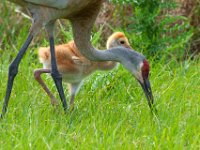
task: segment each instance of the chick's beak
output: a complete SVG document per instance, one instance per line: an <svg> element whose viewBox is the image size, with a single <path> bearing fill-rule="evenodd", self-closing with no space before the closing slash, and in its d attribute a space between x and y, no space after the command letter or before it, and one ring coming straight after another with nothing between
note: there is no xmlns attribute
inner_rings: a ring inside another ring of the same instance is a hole
<svg viewBox="0 0 200 150"><path fill-rule="evenodd" d="M144 79L143 80L143 84L140 80L139 82L142 87L143 90L146 96L148 103L148 104L150 108L151 109L152 109L154 101L153 95L152 92L150 83L148 78Z"/></svg>
<svg viewBox="0 0 200 150"><path fill-rule="evenodd" d="M133 48L129 45L125 45L126 48L131 49Z"/></svg>

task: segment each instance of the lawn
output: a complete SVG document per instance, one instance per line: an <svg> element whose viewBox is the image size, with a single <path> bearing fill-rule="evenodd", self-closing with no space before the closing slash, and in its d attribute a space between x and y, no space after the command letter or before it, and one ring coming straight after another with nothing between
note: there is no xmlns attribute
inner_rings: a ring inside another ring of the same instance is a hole
<svg viewBox="0 0 200 150"><path fill-rule="evenodd" d="M48 42L40 37L42 39L38 44L38 39L36 39L23 59L20 65L19 72L15 80L7 113L4 119L0 120L0 149L4 150L11 149L200 149L200 76L200 62L199 58L192 60L177 61L174 57L167 61L165 60L155 61L152 57L148 57L151 67L151 74L150 79L156 106L158 111L157 115L152 115L150 111L144 94L141 87L133 77L120 65L112 71L108 72L97 72L85 80L75 100L75 107L73 111L69 111L65 114L61 105L57 107L52 107L49 99L37 82L34 80L33 73L34 69L42 67L37 58L37 50L38 46L48 45ZM22 27L16 25L21 23L20 19L9 26L10 19L2 18L4 23L0 28L0 42L3 46L0 50L0 106L2 109L7 81L8 66L16 55L22 43L25 41L29 26L25 25ZM58 94L51 77L43 75L43 77L59 100ZM68 100L69 97L66 84L64 84L65 93ZM57 35L56 42L60 42ZM9 13L3 16L11 16Z"/></svg>
<svg viewBox="0 0 200 150"><path fill-rule="evenodd" d="M172 59L167 64L161 61L156 63L150 59L151 65L151 82L154 96L158 111L156 116L151 114L145 97L139 85L136 81L121 65L117 68L110 72L97 72L90 77L86 79L82 87L75 100L75 109L64 114L61 103L59 107L55 108L50 105L50 101L42 89L34 79L33 74L33 70L42 66L36 60L36 50L27 53L20 66L19 73L15 80L8 111L4 119L0 121L0 149L7 149L96 149L116 149L120 148L125 149L147 149L151 148L160 149L200 149L200 144L199 140L200 136L200 97L200 80L199 76L200 72L200 63L198 59L191 61L178 62ZM8 47L1 56L0 83L1 98L0 105L2 108L6 84L8 67L10 60L11 47ZM44 77L50 87L58 97L55 87L51 78L45 75ZM67 89L65 95L69 98ZM67 87L64 83L64 89Z"/></svg>

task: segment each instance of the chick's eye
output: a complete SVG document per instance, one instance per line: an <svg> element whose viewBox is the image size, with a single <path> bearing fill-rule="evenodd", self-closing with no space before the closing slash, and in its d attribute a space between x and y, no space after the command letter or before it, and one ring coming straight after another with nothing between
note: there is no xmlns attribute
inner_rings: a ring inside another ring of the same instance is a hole
<svg viewBox="0 0 200 150"><path fill-rule="evenodd" d="M125 44L125 42L124 41L120 41L120 44Z"/></svg>
<svg viewBox="0 0 200 150"><path fill-rule="evenodd" d="M120 41L120 44L124 44L125 42L124 41Z"/></svg>

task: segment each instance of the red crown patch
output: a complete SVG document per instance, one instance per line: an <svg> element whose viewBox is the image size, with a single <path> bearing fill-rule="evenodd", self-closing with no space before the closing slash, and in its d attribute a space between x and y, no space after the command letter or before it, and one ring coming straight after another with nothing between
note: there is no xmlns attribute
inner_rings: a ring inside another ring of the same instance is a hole
<svg viewBox="0 0 200 150"><path fill-rule="evenodd" d="M147 79L149 75L150 67L150 66L147 60L144 60L143 63L143 65L141 69L143 79Z"/></svg>

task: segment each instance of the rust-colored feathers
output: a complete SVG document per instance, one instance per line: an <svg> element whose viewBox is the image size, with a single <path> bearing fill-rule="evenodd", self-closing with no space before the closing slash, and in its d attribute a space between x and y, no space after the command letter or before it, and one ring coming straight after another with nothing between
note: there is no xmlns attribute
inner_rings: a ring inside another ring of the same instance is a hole
<svg viewBox="0 0 200 150"><path fill-rule="evenodd" d="M66 44L63 44L55 46L55 51L57 63L57 65L59 72L64 74L71 73L82 73L86 76L95 70L99 69L100 70L110 70L114 68L116 64L116 62L107 61L103 62L97 62L91 61L87 59L81 55L74 42L75 41L71 41ZM107 48L110 48L119 46L130 47L128 40L124 34L125 33L119 32L114 32L108 39L106 44ZM50 48L48 47L40 47L38 53L40 62L43 64L43 68L51 68L51 59Z"/></svg>

